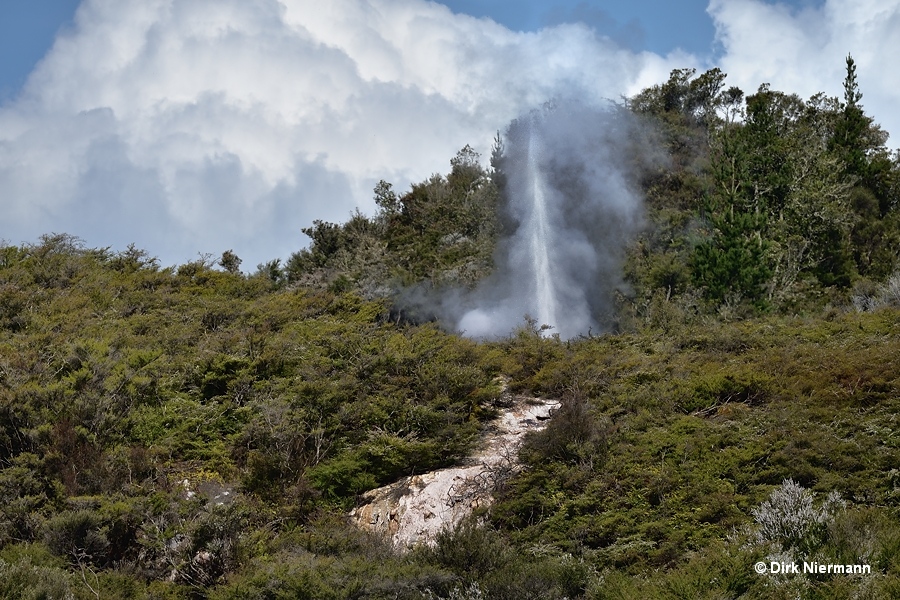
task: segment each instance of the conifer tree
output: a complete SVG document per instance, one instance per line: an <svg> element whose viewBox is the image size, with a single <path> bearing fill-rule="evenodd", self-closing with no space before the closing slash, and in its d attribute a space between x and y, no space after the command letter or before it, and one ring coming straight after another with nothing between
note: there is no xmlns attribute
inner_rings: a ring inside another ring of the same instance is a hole
<svg viewBox="0 0 900 600"><path fill-rule="evenodd" d="M862 94L859 89L857 80L855 60L849 54L846 59L846 76L844 82L844 99L843 110L837 123L832 141L832 148L839 154L845 165L845 172L849 175L864 177L866 169L866 147L865 134L871 124L871 120L866 117L859 102L862 98Z"/></svg>

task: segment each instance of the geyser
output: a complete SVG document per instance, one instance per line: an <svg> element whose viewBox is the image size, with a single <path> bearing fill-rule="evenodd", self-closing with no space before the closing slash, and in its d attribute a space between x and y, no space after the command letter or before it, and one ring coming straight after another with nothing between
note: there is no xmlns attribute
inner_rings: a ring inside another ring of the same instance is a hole
<svg viewBox="0 0 900 600"><path fill-rule="evenodd" d="M525 323L524 318L533 319L538 326L551 326L545 333L570 338L584 333L612 328L615 318L614 292L624 287L622 272L625 249L642 223L642 202L635 190L636 168L647 164L650 153L643 141L647 137L629 111L613 104L603 108L589 107L577 102L559 102L512 122L505 133L503 154L497 165L503 184L503 236L498 244L495 273L459 303L459 297L447 311L463 317L454 319L459 330L469 337L502 337Z"/></svg>
<svg viewBox="0 0 900 600"><path fill-rule="evenodd" d="M548 221L547 200L538 159L539 142L537 137L532 130L529 135L527 170L531 189L529 194L532 200L531 211L523 225L526 231L532 268L532 277L535 286L536 316L539 323L554 326L557 322L556 294L552 277L552 267L550 257L550 248L554 246L551 237L552 229Z"/></svg>

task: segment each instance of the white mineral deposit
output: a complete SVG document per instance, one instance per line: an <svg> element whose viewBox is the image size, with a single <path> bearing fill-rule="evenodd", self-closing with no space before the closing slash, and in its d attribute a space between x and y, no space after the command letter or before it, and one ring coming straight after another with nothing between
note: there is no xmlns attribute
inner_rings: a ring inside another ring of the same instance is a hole
<svg viewBox="0 0 900 600"><path fill-rule="evenodd" d="M459 466L407 477L389 485L367 492L363 497L365 503L352 511L350 516L358 526L388 537L397 548L408 548L421 543L430 544L442 529L455 526L476 508L489 505L497 483L508 477L520 468L516 457L525 432L542 430L560 402L533 398L515 398L488 427L478 451Z"/></svg>

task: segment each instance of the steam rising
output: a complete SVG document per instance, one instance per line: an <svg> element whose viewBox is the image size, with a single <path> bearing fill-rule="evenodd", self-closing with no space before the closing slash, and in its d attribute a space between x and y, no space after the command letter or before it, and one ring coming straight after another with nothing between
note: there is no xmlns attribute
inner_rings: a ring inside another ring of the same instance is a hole
<svg viewBox="0 0 900 600"><path fill-rule="evenodd" d="M499 169L505 180L505 235L499 244L496 273L482 284L465 303L467 309L458 322L458 329L470 337L496 337L508 334L528 317L564 338L608 328L614 324L614 293L623 286L622 269L625 248L642 223L642 201L634 189L635 168L646 162L647 150L642 143L644 135L628 111L613 105L600 110L575 102L565 102L534 112L513 122L506 132L504 156Z"/></svg>

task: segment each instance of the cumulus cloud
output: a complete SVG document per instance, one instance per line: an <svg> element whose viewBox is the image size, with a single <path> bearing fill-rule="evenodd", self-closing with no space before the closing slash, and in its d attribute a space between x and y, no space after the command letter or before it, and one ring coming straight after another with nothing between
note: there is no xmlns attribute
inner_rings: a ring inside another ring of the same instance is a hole
<svg viewBox="0 0 900 600"><path fill-rule="evenodd" d="M900 135L900 117L895 109L900 101L900 70L891 67L891 56L900 55L900 0L827 0L799 8L756 0L711 0L708 11L714 21L723 53L717 62L729 76L728 82L752 93L762 83L771 83L773 89L796 93L807 98L819 91L842 98L846 56L851 53L857 65L858 82L864 95L862 106L887 131L894 134L889 142L896 145Z"/></svg>
<svg viewBox="0 0 900 600"><path fill-rule="evenodd" d="M695 60L686 56L663 57L626 50L581 24L560 25L534 33L515 33L489 20L452 14L445 6L421 0L335 0L325 3L302 0L85 0L78 10L73 29L62 34L29 79L20 98L0 108L0 186L5 215L0 224L0 237L17 244L54 230L82 236L91 246L137 244L170 264L233 248L248 265L287 255L306 243L299 230L315 219L343 221L355 207L372 211L371 189L381 177L402 188L435 172L446 172L449 158L467 142L486 152L493 134L516 116L558 95L576 95L591 103L628 94L664 77L669 69Z"/></svg>
<svg viewBox="0 0 900 600"><path fill-rule="evenodd" d="M665 79L672 68L711 66L688 54L659 55L633 52L582 24L563 24L531 33L513 32L492 21L455 14L441 4L420 0L121 0L83 0L71 29L62 33L29 79L20 97L0 107L0 238L17 244L52 231L76 234L93 246L123 248L132 241L170 264L233 248L248 265L287 255L307 242L299 230L315 219L342 221L356 208L372 212L371 189L383 177L401 190L435 172L446 172L450 156L467 143L486 155L494 132L552 97L571 96L590 104L631 94ZM838 2L797 10L757 0L712 0L710 7L723 52L719 63L734 83L751 92L764 80L785 91L839 93L846 52L857 58L864 107L891 132L900 129L894 114L900 73L886 68L887 57L898 53L898 0Z"/></svg>

